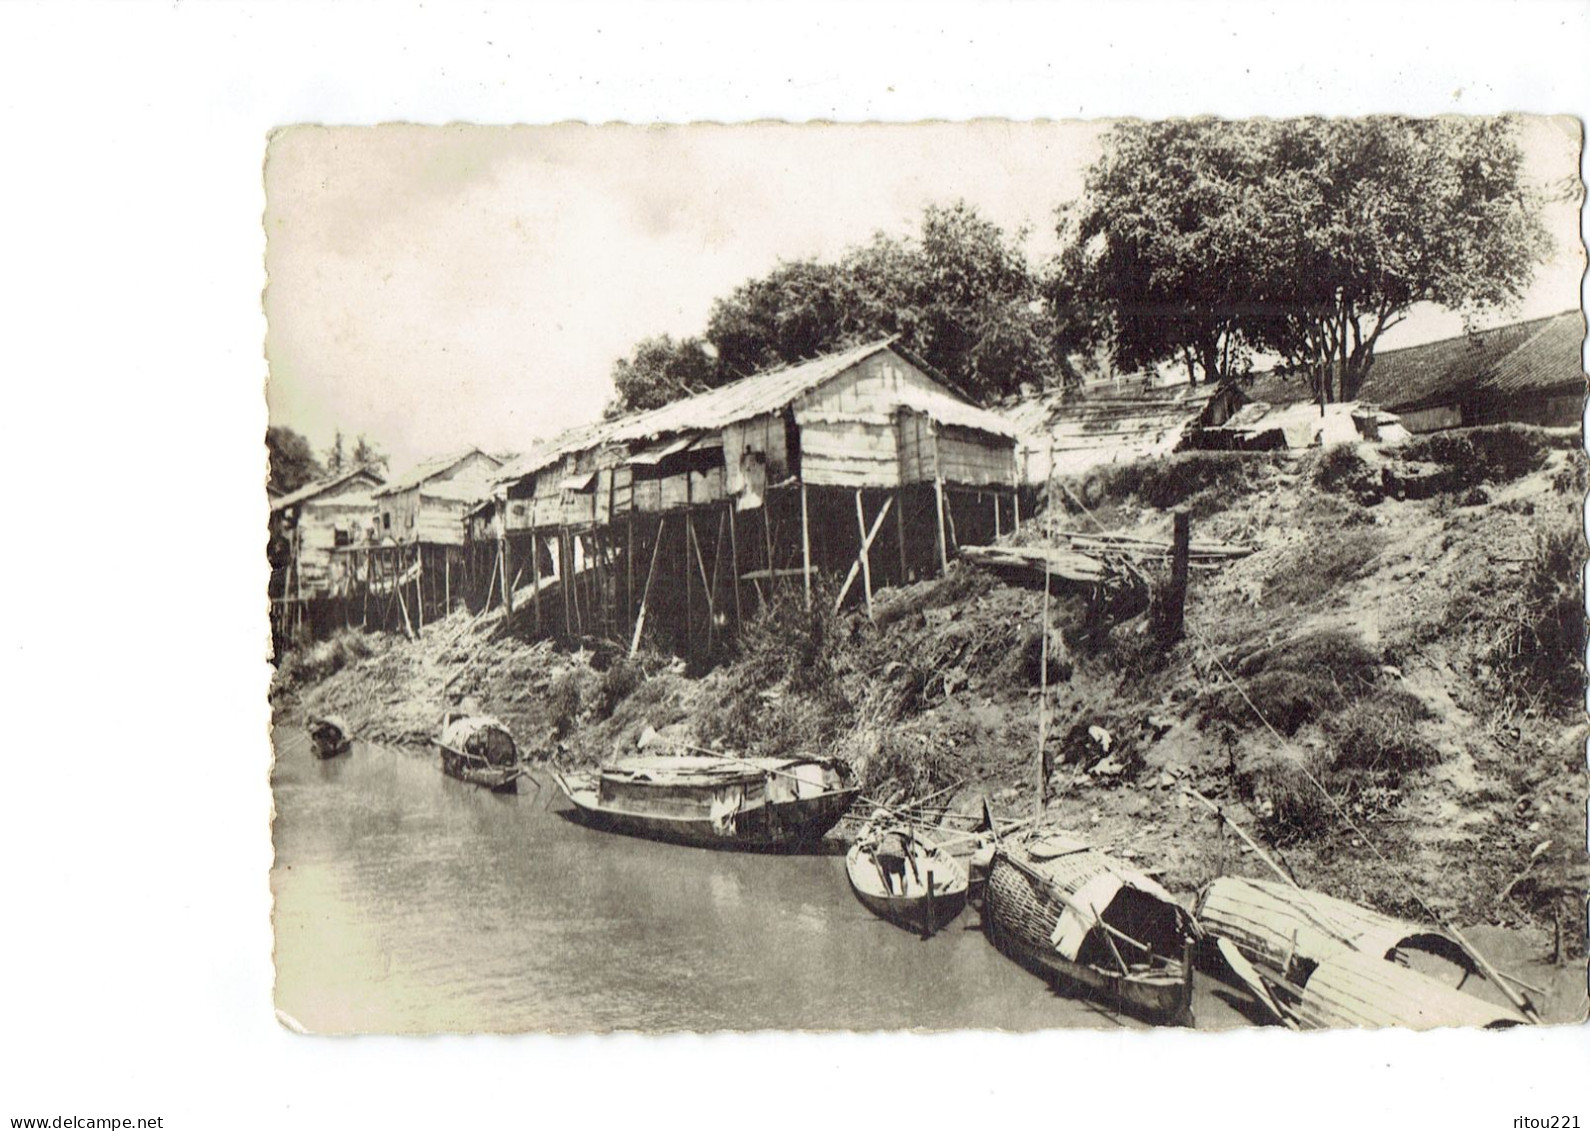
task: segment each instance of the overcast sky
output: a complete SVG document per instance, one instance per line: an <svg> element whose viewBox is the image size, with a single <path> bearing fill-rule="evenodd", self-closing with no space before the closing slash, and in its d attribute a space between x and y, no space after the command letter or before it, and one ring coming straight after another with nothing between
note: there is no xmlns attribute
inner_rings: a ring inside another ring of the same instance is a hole
<svg viewBox="0 0 1590 1131"><path fill-rule="evenodd" d="M914 231L925 204L964 198L1009 231L1025 225L1034 261L1053 253L1053 209L1080 194L1085 167L1097 157L1104 125L1092 123L986 123L900 126L480 127L297 128L274 135L266 168L269 419L299 430L322 452L336 430L368 436L392 456L394 472L433 454L474 444L508 452L598 415L611 395L611 364L645 335L700 333L713 300L783 259L832 255L880 230L900 236ZM1547 211L1557 248L1514 317L1531 317L1577 306L1583 262L1576 207L1561 202ZM1578 127L1572 120L1533 119L1524 130L1529 176L1555 185L1579 173ZM1426 309L1387 336L1383 346L1411 344L1459 331L1457 316Z"/></svg>

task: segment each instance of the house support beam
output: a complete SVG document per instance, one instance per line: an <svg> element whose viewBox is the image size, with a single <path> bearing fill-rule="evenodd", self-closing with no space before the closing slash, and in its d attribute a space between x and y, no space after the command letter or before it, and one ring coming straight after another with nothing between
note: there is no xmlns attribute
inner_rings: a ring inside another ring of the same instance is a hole
<svg viewBox="0 0 1590 1131"><path fill-rule="evenodd" d="M835 604L836 613L841 607L859 571L863 578L865 598L869 619L873 617L871 575L870 564L870 549L886 517L893 508L894 497L888 497L872 523L870 529L866 526L861 492L858 488L855 498L860 546L857 558L848 571Z"/></svg>

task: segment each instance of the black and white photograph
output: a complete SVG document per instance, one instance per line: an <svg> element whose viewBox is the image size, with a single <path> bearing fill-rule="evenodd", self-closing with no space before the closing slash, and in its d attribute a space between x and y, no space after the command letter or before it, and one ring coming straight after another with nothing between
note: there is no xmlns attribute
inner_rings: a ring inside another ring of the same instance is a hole
<svg viewBox="0 0 1590 1131"><path fill-rule="evenodd" d="M10 744L0 802L0 1125L73 1131L693 1127L726 1119L774 1131L1015 1126L1576 1129L1589 1119L1582 1074L1590 1043L1590 698L1586 670L1588 0L1344 0L1336 5L990 0L775 4L407 0L26 0L0 5L0 110L8 130L0 223L8 546L0 669Z"/></svg>
<svg viewBox="0 0 1590 1131"><path fill-rule="evenodd" d="M294 128L274 133L266 161L276 1002L285 1023L316 1033L895 1029L1508 1027L1585 1020L1581 546L1583 366L1580 122L1564 117L1374 117L941 124Z"/></svg>

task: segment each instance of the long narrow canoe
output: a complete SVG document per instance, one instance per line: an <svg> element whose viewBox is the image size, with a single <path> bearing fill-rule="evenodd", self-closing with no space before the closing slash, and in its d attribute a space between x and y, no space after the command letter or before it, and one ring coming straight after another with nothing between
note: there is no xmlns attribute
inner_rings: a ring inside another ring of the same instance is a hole
<svg viewBox="0 0 1590 1131"><path fill-rule="evenodd" d="M995 849L984 892L984 925L997 946L1054 977L1060 987L1083 994L1119 1010L1159 1024L1190 1024L1192 986L1191 947L1202 936L1194 919L1162 887L1127 864L1064 835L1039 833L1003 841Z"/></svg>
<svg viewBox="0 0 1590 1131"><path fill-rule="evenodd" d="M866 828L847 853L846 868L849 882L859 901L877 916L928 937L957 918L966 905L969 887L966 869L942 847L926 839L923 834L906 827L887 826ZM905 846L904 872L890 875L876 848L880 838L898 836Z"/></svg>

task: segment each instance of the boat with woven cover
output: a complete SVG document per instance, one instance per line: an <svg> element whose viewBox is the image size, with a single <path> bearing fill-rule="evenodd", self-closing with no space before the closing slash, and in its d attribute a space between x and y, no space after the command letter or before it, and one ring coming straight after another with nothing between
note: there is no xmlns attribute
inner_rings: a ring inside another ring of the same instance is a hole
<svg viewBox="0 0 1590 1131"><path fill-rule="evenodd" d="M351 747L351 739L348 725L340 716L330 715L310 720L308 729L317 758L328 759L346 753Z"/></svg>
<svg viewBox="0 0 1590 1131"><path fill-rule="evenodd" d="M621 760L593 772L552 775L583 823L605 830L695 846L782 851L797 850L815 845L842 817L859 794L848 766L837 760L816 757L742 758L708 754L643 754Z"/></svg>
<svg viewBox="0 0 1590 1131"><path fill-rule="evenodd" d="M860 833L846 856L847 877L858 900L875 915L928 937L957 918L966 905L969 885L967 871L944 847L930 839L930 835L905 823L868 824Z"/></svg>
<svg viewBox="0 0 1590 1131"><path fill-rule="evenodd" d="M1193 917L1158 884L1129 865L1068 836L1052 832L1037 832L1001 841L994 849L984 890L984 924L994 943L1024 962L1056 977L1065 988L1075 989L1121 1011L1156 1023L1187 1024L1191 1023L1192 966L1191 947L1202 935Z"/></svg>
<svg viewBox="0 0 1590 1131"><path fill-rule="evenodd" d="M490 716L450 713L443 715L441 733L431 741L440 749L442 770L452 777L500 792L517 792L517 782L524 770L516 744L511 733L501 722Z"/></svg>
<svg viewBox="0 0 1590 1131"><path fill-rule="evenodd" d="M1227 876L1212 881L1201 894L1195 911L1205 931L1218 942L1230 968L1272 1014L1291 1027L1305 1029L1401 1027L1419 1029L1451 1026L1500 1028L1529 1023L1529 1018L1510 1005L1476 955L1445 930L1402 920L1317 892L1280 883Z"/></svg>

